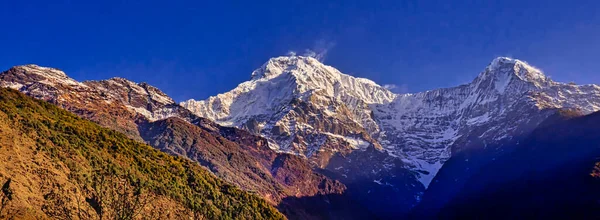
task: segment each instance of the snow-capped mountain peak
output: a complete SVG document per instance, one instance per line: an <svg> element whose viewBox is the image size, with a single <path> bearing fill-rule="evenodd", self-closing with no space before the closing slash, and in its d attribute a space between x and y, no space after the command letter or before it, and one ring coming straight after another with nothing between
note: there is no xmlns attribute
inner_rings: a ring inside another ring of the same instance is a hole
<svg viewBox="0 0 600 220"><path fill-rule="evenodd" d="M340 101L348 101L353 104L359 101L364 104L378 104L391 102L396 95L370 80L346 75L334 68L323 64L312 57L296 56L281 56L269 60L260 68L252 72L252 80L240 84L238 87L229 92L212 97L204 101L189 100L182 103L193 111L205 117L230 125L238 125L244 122L248 118L238 118L247 114L259 115L278 111L282 105L286 105L294 99L305 100L311 98L325 101L329 99ZM240 102L251 102L262 107L255 110ZM247 112L243 114L228 114L231 112Z"/></svg>
<svg viewBox="0 0 600 220"><path fill-rule="evenodd" d="M295 92L299 94L311 91L315 91L324 90L328 96L337 97L341 95L342 89L349 89L355 92L352 96L357 96L368 103L379 103L391 101L395 96L394 94L369 79L359 78L344 74L332 67L326 65L311 57L299 56L281 56L272 58L252 73L252 81L265 81L272 80L278 77L290 77L295 84ZM363 89L369 90L369 93L363 93Z"/></svg>
<svg viewBox="0 0 600 220"><path fill-rule="evenodd" d="M389 103L395 99L396 95L370 80L347 75L332 67L325 65L312 57L296 56L283 56L270 59L260 68L253 72L251 80L243 83L229 92L215 96L203 101L189 100L180 104L201 116L214 120L222 125L244 127L251 127L252 131L264 134L279 133L281 141L273 141L273 148L286 151L291 150L304 155L313 153L319 146L308 146L313 144L299 138L304 137L318 134L322 136L327 133L328 138L342 139L346 142L359 143L365 142L364 138L356 141L348 141L357 137L377 132L378 128L370 116L371 112L369 105ZM343 128L336 128L315 122L332 119L332 124L343 124ZM313 137L318 139L322 137Z"/></svg>
<svg viewBox="0 0 600 220"><path fill-rule="evenodd" d="M501 93L512 80L517 80L530 83L539 88L550 85L552 82L541 70L532 66L526 62L516 59L505 57L499 57L494 59L476 79L476 81L484 81L490 78L494 83L496 89Z"/></svg>
<svg viewBox="0 0 600 220"><path fill-rule="evenodd" d="M301 65L303 65L310 62L311 57L293 56L281 56L279 57L275 57L270 59L259 68L252 72L252 80L257 80L264 79L268 80L278 76L291 68L297 68Z"/></svg>
<svg viewBox="0 0 600 220"><path fill-rule="evenodd" d="M452 88L440 89L411 94L395 94L371 81L347 75L310 57L294 56L274 57L252 73L252 80L243 83L231 91L202 101L189 100L180 104L200 116L207 117L223 125L240 127L262 135L270 140L274 149L310 157L321 151L337 151L336 143L366 143L381 147L393 157L401 158L411 169L420 172L418 179L426 186L453 151L458 151L466 146L478 146L504 140L527 132L546 116L539 112L544 109L569 108L579 108L588 113L600 109L600 86L577 86L553 82L538 69L521 60L504 57L495 58L471 83ZM355 144L349 149L365 149Z"/></svg>

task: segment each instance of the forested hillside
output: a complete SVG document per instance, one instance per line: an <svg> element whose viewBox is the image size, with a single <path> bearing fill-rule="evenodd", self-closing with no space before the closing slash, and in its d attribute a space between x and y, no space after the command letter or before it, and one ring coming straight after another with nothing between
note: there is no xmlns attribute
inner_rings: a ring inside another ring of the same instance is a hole
<svg viewBox="0 0 600 220"><path fill-rule="evenodd" d="M219 180L199 165L186 159L168 155L149 146L130 139L120 133L106 129L46 102L32 99L14 90L1 88L0 93L0 174L2 189L0 195L0 217L82 219L105 219L110 218L125 219L164 218L173 219L273 219L284 219L283 215L259 197L242 191Z"/></svg>

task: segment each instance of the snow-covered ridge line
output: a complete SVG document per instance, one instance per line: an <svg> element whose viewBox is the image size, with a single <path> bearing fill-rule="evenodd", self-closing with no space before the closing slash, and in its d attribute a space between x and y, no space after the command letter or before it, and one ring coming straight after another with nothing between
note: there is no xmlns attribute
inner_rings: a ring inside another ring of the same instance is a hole
<svg viewBox="0 0 600 220"><path fill-rule="evenodd" d="M264 78L269 79L276 77L280 74L285 72L285 67L294 66L299 64L299 62L304 62L311 65L319 65L331 70L337 74L347 77L351 77L357 80L370 85L382 87L370 79L352 76L347 74L342 73L333 67L324 64L312 57L300 56L283 56L275 57L270 59L264 64L259 68L253 71L251 75L251 80L259 80Z"/></svg>
<svg viewBox="0 0 600 220"><path fill-rule="evenodd" d="M252 72L252 80L241 83L238 87L229 92L210 97L205 101L188 100L180 103L185 106L205 117L230 125L236 125L234 120L240 116L227 114L230 112L247 112L247 114L259 114L268 113L269 109L250 109L238 110L233 101L234 97L243 97L249 99L248 101L258 101L266 107L278 104L273 102L288 102L294 97L311 97L313 93L320 93L338 99L357 99L368 104L381 104L391 102L397 95L367 79L354 77L343 73L332 67L324 65L314 58L299 56L283 56L270 59L260 68ZM251 92L260 93L255 96L247 97L246 93ZM273 101L265 100L270 97ZM271 84L278 84L278 88Z"/></svg>
<svg viewBox="0 0 600 220"><path fill-rule="evenodd" d="M341 137L356 136L356 132L367 133L360 141L366 141L376 145L380 144L390 155L407 160L414 169L425 171L419 178L426 187L440 167L450 156L451 148L486 141L500 141L519 134L539 122L543 118L531 119L514 116L519 114L537 117L539 109L568 108L581 108L585 113L600 110L600 86L580 86L554 82L538 69L521 60L505 57L499 57L491 61L478 76L470 83L454 87L409 94L395 94L370 80L347 75L310 57L284 56L271 59L252 73L252 78L230 91L201 101L191 99L180 104L196 114L213 120L222 125L243 128L259 134L277 144L277 150L296 154L304 152L307 156L313 152L319 152L327 143L320 139L313 144L305 141L318 134L336 135ZM322 127L322 122L336 126L350 126L345 129Z"/></svg>

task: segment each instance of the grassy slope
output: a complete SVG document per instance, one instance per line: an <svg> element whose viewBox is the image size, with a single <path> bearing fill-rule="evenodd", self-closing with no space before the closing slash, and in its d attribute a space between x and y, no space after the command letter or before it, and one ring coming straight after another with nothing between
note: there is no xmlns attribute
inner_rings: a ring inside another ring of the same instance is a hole
<svg viewBox="0 0 600 220"><path fill-rule="evenodd" d="M51 210L64 209L75 209L77 197L89 197L86 190L76 190L92 188L92 177L99 172L110 173L132 183L141 182L148 194L154 195L154 209L168 207L173 209L158 213L167 217L184 217L194 212L210 219L279 219L284 218L278 211L256 196L246 193L219 180L197 164L182 158L173 157L138 142L129 139L124 135L101 127L48 103L32 99L13 90L0 89L0 161L0 182L5 183L10 177L11 181L10 187L13 195L9 207L15 211L9 215L44 217L58 215ZM5 210L0 215L9 213Z"/></svg>

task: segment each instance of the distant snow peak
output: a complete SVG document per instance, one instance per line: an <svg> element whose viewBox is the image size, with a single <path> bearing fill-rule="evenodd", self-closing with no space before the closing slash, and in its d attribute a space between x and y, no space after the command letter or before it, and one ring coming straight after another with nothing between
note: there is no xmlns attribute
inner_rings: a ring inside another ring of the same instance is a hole
<svg viewBox="0 0 600 220"><path fill-rule="evenodd" d="M287 87L297 94L307 94L320 93L333 98L341 98L340 96L347 94L354 97L358 96L368 103L381 103L390 101L396 96L383 87L370 80L351 76L344 74L332 67L323 64L313 57L299 56L283 56L273 58L266 62L263 66L252 73L252 81L269 81L272 83L293 83ZM256 83L246 82L245 87L255 91ZM289 78L274 80L274 79L284 75Z"/></svg>
<svg viewBox="0 0 600 220"><path fill-rule="evenodd" d="M538 72L542 72L538 69L533 67L527 63L527 62L512 58L508 57L498 57L494 59L493 59L491 63L488 65L487 69L492 70L494 70L508 66L512 67L513 66L527 66L527 68L534 70Z"/></svg>
<svg viewBox="0 0 600 220"><path fill-rule="evenodd" d="M502 93L505 87L511 79L516 78L516 79L534 84L536 87L540 87L548 85L551 81L541 70L527 63L527 62L516 59L505 57L498 57L493 60L488 66L482 74L478 77L483 79L487 78L492 77L496 78L497 88Z"/></svg>
<svg viewBox="0 0 600 220"><path fill-rule="evenodd" d="M266 80L274 78L284 73L294 71L292 70L298 69L303 70L308 67L314 65L323 65L319 61L312 57L302 56L296 56L296 54L292 54L288 56L282 56L269 59L266 63L261 66L260 68L253 71L251 78L253 80Z"/></svg>
<svg viewBox="0 0 600 220"><path fill-rule="evenodd" d="M325 65L312 57L299 56L293 55L272 58L252 73L252 79L239 85L234 89L226 93L211 97L202 101L188 100L180 104L200 116L211 119L224 126L235 126L244 128L260 134L277 142L277 149L293 152L316 152L310 148L320 148L316 144L303 141L303 139L327 132L345 137L350 134L371 133L378 132L378 126L371 116L373 110L368 106L389 103L395 99L396 95L370 80L347 75L330 66ZM344 138L352 147L358 149L364 148L365 143L349 138Z"/></svg>

